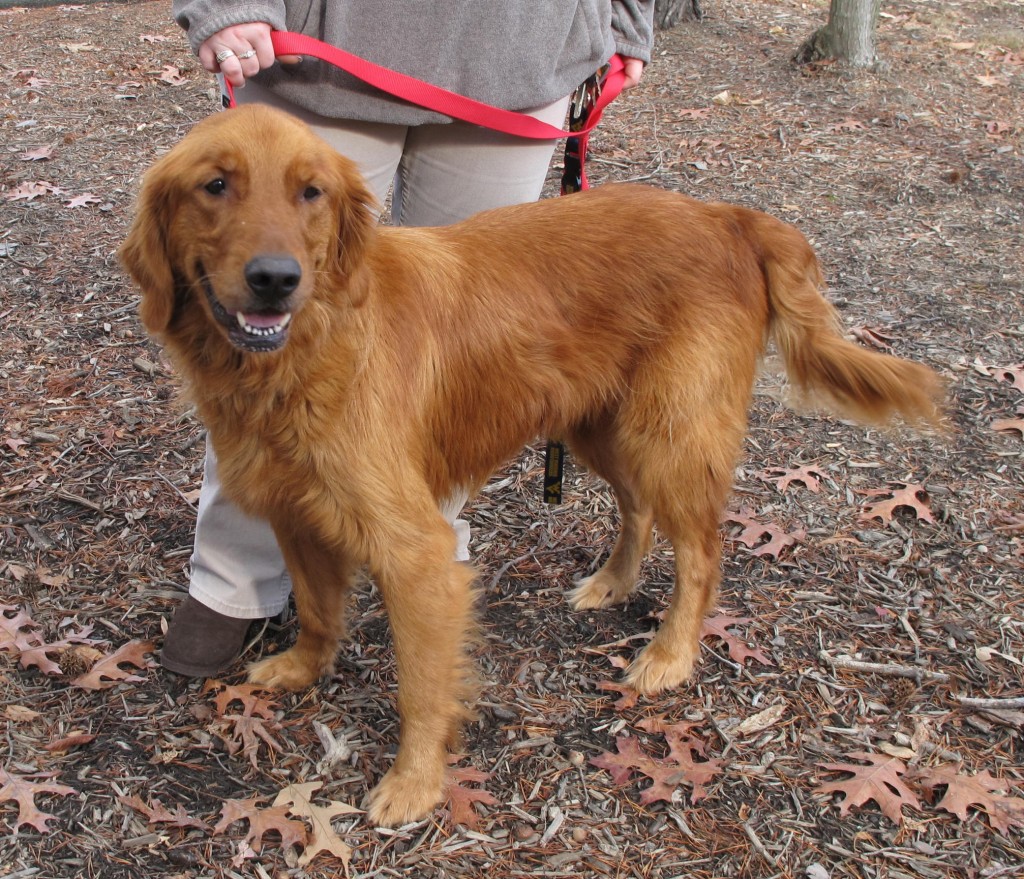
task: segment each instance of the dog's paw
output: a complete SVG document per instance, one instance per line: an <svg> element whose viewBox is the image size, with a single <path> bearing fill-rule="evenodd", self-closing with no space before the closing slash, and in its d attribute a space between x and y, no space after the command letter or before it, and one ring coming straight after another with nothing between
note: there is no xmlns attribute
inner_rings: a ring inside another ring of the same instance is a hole
<svg viewBox="0 0 1024 879"><path fill-rule="evenodd" d="M292 648L283 653L257 662L248 667L248 682L271 688L294 690L305 689L313 685L319 678L324 670L316 666L312 666L298 657Z"/></svg>
<svg viewBox="0 0 1024 879"><path fill-rule="evenodd" d="M654 640L640 653L628 668L625 679L628 686L645 695L654 695L682 684L690 677L696 661L696 650L687 650L670 652Z"/></svg>
<svg viewBox="0 0 1024 879"><path fill-rule="evenodd" d="M604 571L599 571L593 575L580 580L575 588L568 594L568 600L572 608L578 611L582 610L601 609L615 605L627 598L631 591L631 586L622 584Z"/></svg>
<svg viewBox="0 0 1024 879"><path fill-rule="evenodd" d="M434 781L424 774L409 772L397 772L393 767L370 793L367 814L373 824L388 826L397 826L424 818L442 801L444 791L443 776Z"/></svg>

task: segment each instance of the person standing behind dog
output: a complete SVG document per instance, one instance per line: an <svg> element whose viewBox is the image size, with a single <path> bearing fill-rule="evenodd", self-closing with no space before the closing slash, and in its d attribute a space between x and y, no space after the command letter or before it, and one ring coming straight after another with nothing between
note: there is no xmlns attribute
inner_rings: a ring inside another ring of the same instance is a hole
<svg viewBox="0 0 1024 879"><path fill-rule="evenodd" d="M325 63L312 58L275 58L270 32L284 29L315 37L375 63L503 109L522 111L561 128L572 91L616 52L625 59L626 88L638 83L652 50L654 0L381 0L373 4L338 0L173 0L172 11L204 68L233 85L237 103L260 102L283 109L307 122L322 138L357 164L381 204L391 189L391 221L397 225L426 226L450 224L485 209L533 201L540 196L556 142L518 138L457 121L390 96ZM219 673L240 657L250 623L282 613L292 587L270 525L243 514L222 492L212 451L208 448L198 512L189 594L172 618L160 659L165 669L197 678ZM441 508L456 530L459 559L468 559L468 524L456 518L467 497L450 497Z"/></svg>

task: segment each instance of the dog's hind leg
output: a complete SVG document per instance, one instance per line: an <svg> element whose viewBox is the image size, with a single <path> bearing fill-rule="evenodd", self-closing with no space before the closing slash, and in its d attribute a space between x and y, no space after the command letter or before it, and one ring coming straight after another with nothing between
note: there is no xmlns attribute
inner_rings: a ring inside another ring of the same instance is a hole
<svg viewBox="0 0 1024 879"><path fill-rule="evenodd" d="M249 669L249 680L254 683L288 689L303 689L313 684L324 674L332 671L339 641L345 630L345 603L354 581L355 565L339 551L335 551L309 535L298 535L284 529L274 529L291 577L300 630L295 645L284 652L253 664Z"/></svg>
<svg viewBox="0 0 1024 879"><path fill-rule="evenodd" d="M633 661L626 674L626 682L640 693L654 694L683 683L690 675L699 656L699 640L702 621L715 602L719 579L720 556L717 517L709 516L699 521L692 517L684 526L685 532L672 526L665 528L674 548L677 571L675 586L667 612L654 638Z"/></svg>
<svg viewBox="0 0 1024 879"><path fill-rule="evenodd" d="M648 695L679 685L688 678L699 656L702 619L713 608L719 583L721 549L718 526L731 488L735 462L746 426L745 409L753 363L734 356L735 373L724 377L716 359L704 358L710 365L702 377L694 364L688 381L674 388L664 381L657 385L662 397L661 417L631 418L632 432L626 451L632 451L631 464L637 469L639 491L650 501L659 533L671 542L675 555L676 581L668 610L653 640L636 658L626 673L627 684ZM636 407L649 416L651 407Z"/></svg>
<svg viewBox="0 0 1024 879"><path fill-rule="evenodd" d="M572 450L588 468L604 479L612 488L616 499L621 522L620 531L609 558L596 573L581 580L567 598L575 610L605 608L625 600L636 587L643 558L650 549L652 540L653 514L649 505L644 503L636 489L636 479L624 465L624 458L615 450L614 425L603 423L599 428L576 432L569 440Z"/></svg>
<svg viewBox="0 0 1024 879"><path fill-rule="evenodd" d="M385 604L392 635L398 671L398 707L401 723L399 750L393 766L371 793L368 814L373 823L395 825L422 818L443 798L448 748L456 744L462 723L471 715L465 701L475 694L466 646L474 627L473 569L452 559L455 538L449 525L439 515L430 530L414 535L411 524L395 534L389 558L372 569Z"/></svg>

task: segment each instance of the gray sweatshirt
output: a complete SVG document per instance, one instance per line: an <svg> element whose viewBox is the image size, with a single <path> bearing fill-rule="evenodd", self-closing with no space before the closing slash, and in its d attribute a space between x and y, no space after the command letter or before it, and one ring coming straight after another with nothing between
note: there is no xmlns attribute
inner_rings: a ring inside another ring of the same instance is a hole
<svg viewBox="0 0 1024 879"><path fill-rule="evenodd" d="M521 110L545 105L567 95L615 53L649 62L653 43L654 0L172 0L173 16L185 30L194 51L216 31L231 25L257 21L267 22L275 29L303 33L410 76L504 109ZM253 79L289 101L324 116L400 124L419 124L449 119L384 94L324 62L307 57L299 65L274 65Z"/></svg>

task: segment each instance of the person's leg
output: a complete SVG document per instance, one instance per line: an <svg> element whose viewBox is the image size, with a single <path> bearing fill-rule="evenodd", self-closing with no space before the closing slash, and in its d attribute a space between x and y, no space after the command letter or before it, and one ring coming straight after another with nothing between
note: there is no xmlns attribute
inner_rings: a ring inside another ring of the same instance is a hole
<svg viewBox="0 0 1024 879"><path fill-rule="evenodd" d="M445 225L462 220L482 210L535 201L540 196L557 142L552 140L531 140L489 130L467 123L457 121L449 124L426 125L410 128L395 183L392 205L392 217L396 225L422 226ZM547 123L562 127L570 100L566 98L529 113Z"/></svg>
<svg viewBox="0 0 1024 879"><path fill-rule="evenodd" d="M178 608L170 624L161 655L161 664L170 670L193 677L215 674L235 660L243 648L250 621L275 616L285 609L292 584L270 524L245 514L226 496L218 478L216 456L208 446L198 512L188 597ZM336 149L357 163L378 200L383 205L401 157L406 133L406 127L357 123L340 123L308 113L274 98L271 94L251 83L235 93L239 103L267 102L302 118Z"/></svg>

